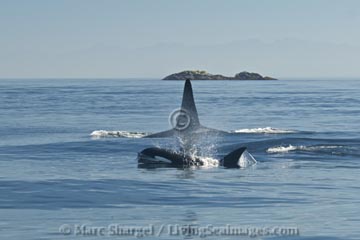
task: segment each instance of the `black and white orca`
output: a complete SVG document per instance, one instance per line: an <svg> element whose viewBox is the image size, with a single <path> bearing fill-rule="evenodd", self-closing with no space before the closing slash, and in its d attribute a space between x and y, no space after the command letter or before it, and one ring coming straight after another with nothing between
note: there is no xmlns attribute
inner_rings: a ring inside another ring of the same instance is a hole
<svg viewBox="0 0 360 240"><path fill-rule="evenodd" d="M156 147L153 147L142 150L138 155L138 161L139 167L149 167L153 166L160 167L158 166L169 167L179 167L181 168L186 167L197 166L201 166L205 165L205 160L200 157L196 156L191 156L182 151L178 152L168 149L164 149ZM243 168L247 167L256 163L256 161L251 154L247 152L246 147L241 147L223 157L218 161L218 165L227 168Z"/></svg>
<svg viewBox="0 0 360 240"><path fill-rule="evenodd" d="M193 156L194 148L202 141L201 137L203 136L207 137L212 135L227 134L227 132L202 126L199 119L194 99L193 92L190 80L186 80L182 100L181 108L173 112L170 116L170 122L173 127L171 130L155 133L145 137L150 138L178 137L181 141L181 151L176 151L168 149L153 147L142 150L138 155L138 167L159 167L163 166L170 167L179 167L200 166L205 165L204 158ZM218 165L228 168L242 168L256 163L256 160L246 151L246 147L242 147L235 150L218 160L217 159Z"/></svg>

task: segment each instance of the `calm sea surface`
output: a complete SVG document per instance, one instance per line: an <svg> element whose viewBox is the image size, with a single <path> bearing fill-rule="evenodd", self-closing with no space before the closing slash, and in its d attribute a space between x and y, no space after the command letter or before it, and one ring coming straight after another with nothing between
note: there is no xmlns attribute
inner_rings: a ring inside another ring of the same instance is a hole
<svg viewBox="0 0 360 240"><path fill-rule="evenodd" d="M175 147L173 139L156 139L138 138L147 134L169 129L168 114L180 106L183 87L183 81L136 80L0 80L0 239L79 239L88 233L90 239L136 239L136 236L112 236L109 228L127 226L132 230L136 226L139 239L142 228L149 228L142 239L200 239L200 234L177 231L173 229L189 226L209 235L205 239L248 239L248 237L209 234L213 228L228 228L257 229L257 239L360 239L360 81L292 80L270 81L193 81L193 87L200 119L203 125L233 133L207 142L212 147L208 157L224 154L240 146L247 146L249 151L258 161L257 165L242 169L226 169L219 167L180 169L163 168L155 169L138 168L136 154L146 147L157 146ZM260 234L264 228L272 230L280 228L297 228L300 235L295 237ZM156 236L163 226L162 234Z"/></svg>

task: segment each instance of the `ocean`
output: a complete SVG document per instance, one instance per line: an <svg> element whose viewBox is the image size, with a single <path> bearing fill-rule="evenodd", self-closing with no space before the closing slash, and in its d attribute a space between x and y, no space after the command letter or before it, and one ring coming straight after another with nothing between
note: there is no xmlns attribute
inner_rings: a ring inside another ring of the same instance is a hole
<svg viewBox="0 0 360 240"><path fill-rule="evenodd" d="M149 134L169 129L169 114L180 106L183 87L183 81L173 81L125 79L25 79L11 80L1 79L0 85L0 239L82 239L153 239L307 239L326 240L360 239L360 122L360 81L352 80L211 81L193 81L194 94L201 123L206 126L227 131L228 135L204 141L211 158L245 145L257 161L256 165L239 169L228 169L216 166L184 168L140 168L137 163L137 153L147 147L156 146L175 148L177 143L172 139L160 139L141 138Z"/></svg>

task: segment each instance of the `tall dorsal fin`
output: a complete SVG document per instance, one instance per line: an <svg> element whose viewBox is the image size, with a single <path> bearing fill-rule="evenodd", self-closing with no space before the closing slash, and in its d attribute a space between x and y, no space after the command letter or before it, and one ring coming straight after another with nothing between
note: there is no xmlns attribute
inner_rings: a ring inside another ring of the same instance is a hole
<svg viewBox="0 0 360 240"><path fill-rule="evenodd" d="M193 93L191 82L188 78L185 83L183 94L183 96L181 108L185 110L191 115L193 127L195 125L200 125L199 119L195 103Z"/></svg>
<svg viewBox="0 0 360 240"><path fill-rule="evenodd" d="M183 109L190 115L191 119L191 124L189 128L188 129L187 127L185 131L180 131L173 126L173 129L166 131L158 133L151 134L145 137L149 138L166 137L177 136L178 138L180 132L184 133L181 137L185 137L190 135L190 140L191 138L191 134L195 132L218 133L226 134L227 132L222 131L205 127L201 126L200 124L198 115L194 99L193 92L190 80L186 80L183 93L183 96L181 108Z"/></svg>

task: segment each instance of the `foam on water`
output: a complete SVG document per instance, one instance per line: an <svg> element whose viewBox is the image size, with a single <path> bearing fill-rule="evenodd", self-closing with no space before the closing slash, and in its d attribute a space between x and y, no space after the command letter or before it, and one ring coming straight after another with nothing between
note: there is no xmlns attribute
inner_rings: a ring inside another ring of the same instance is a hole
<svg viewBox="0 0 360 240"><path fill-rule="evenodd" d="M151 133L139 132L126 131L118 130L109 131L107 130L94 130L90 135L95 138L111 137L130 138L141 138L146 136L150 134ZM251 128L239 129L231 131L229 132L232 133L243 133L274 134L281 134L298 133L299 131L288 129L282 129L269 127L266 127L262 128Z"/></svg>
<svg viewBox="0 0 360 240"><path fill-rule="evenodd" d="M146 136L150 134L151 133L139 132L126 131L118 130L109 131L107 130L95 130L89 135L95 138L113 137L128 138L141 138ZM266 128L249 128L241 129L230 131L230 133L246 133L265 134L283 134L298 133L299 131L288 129L283 129L268 127L264 127Z"/></svg>
<svg viewBox="0 0 360 240"><path fill-rule="evenodd" d="M299 131L287 129L281 129L269 127L264 127L266 128L260 128L240 129L232 131L232 132L237 133L257 133L274 134L283 134L296 133Z"/></svg>
<svg viewBox="0 0 360 240"><path fill-rule="evenodd" d="M200 160L202 164L202 165L198 167L208 168L217 167L220 165L220 160L212 157L207 157L196 155L196 152L195 152L191 154L191 156L192 158ZM253 156L247 151L245 151L241 156L238 161L238 164L240 168L246 168L250 166L255 165L257 162Z"/></svg>
<svg viewBox="0 0 360 240"><path fill-rule="evenodd" d="M119 131L115 131L99 130L94 130L90 135L91 137L96 138L111 137L130 138L140 138L144 137L148 135L148 133L140 132Z"/></svg>
<svg viewBox="0 0 360 240"><path fill-rule="evenodd" d="M287 152L292 151L297 149L297 147L295 146L290 145L288 146L280 146L268 148L267 151L269 153L274 153Z"/></svg>
<svg viewBox="0 0 360 240"><path fill-rule="evenodd" d="M202 163L204 165L199 166L203 168L207 168L218 167L219 165L219 160L215 159L216 158L206 157L197 157Z"/></svg>
<svg viewBox="0 0 360 240"><path fill-rule="evenodd" d="M323 150L334 149L343 148L343 146L302 146L304 145L297 146L289 145L287 146L279 146L268 148L267 151L269 153L282 153L286 152L299 150L304 151L310 151L314 152L316 151Z"/></svg>

